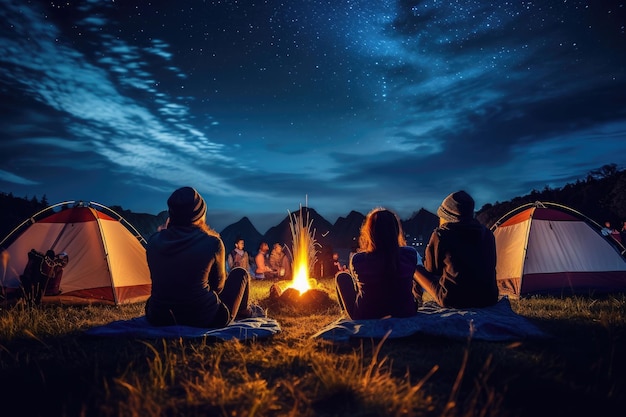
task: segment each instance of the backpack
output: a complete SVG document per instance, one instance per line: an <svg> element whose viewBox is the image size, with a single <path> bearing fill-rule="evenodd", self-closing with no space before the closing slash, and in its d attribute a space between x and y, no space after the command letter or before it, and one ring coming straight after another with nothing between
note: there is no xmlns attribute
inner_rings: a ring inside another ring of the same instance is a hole
<svg viewBox="0 0 626 417"><path fill-rule="evenodd" d="M22 295L29 304L40 304L42 295L46 288L48 281L55 275L55 258L54 251L50 250L45 254L39 252L32 248L28 255L28 261L22 275L20 275L20 279L22 286Z"/></svg>

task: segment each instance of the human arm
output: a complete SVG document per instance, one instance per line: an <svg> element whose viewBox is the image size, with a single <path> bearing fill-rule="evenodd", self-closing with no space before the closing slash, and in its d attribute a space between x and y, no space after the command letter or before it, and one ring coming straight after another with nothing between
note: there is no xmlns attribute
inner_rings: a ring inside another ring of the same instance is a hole
<svg viewBox="0 0 626 417"><path fill-rule="evenodd" d="M439 276L435 275L429 271L422 265L417 265L413 278L415 283L414 291L421 296L424 291L430 295L438 305L444 306L444 297L442 297L442 288L439 284Z"/></svg>
<svg viewBox="0 0 626 417"><path fill-rule="evenodd" d="M208 282L211 289L217 293L221 293L225 284L226 279L227 275L226 270L226 265L225 248L223 242L219 238L214 256L214 260L213 265L209 272Z"/></svg>
<svg viewBox="0 0 626 417"><path fill-rule="evenodd" d="M425 249L425 252L423 260L423 267L428 271L433 273L436 269L436 263L437 265L436 258L437 249L436 247L438 243L438 237L435 230L431 235L428 243Z"/></svg>
<svg viewBox="0 0 626 417"><path fill-rule="evenodd" d="M415 288L419 292L426 292L440 305L444 305L443 289L441 285L441 279L442 271L438 271L440 263L437 259L439 251L439 236L436 229L431 235L428 243L425 249L425 254L422 260L418 253L418 258L416 268L413 279L419 288Z"/></svg>

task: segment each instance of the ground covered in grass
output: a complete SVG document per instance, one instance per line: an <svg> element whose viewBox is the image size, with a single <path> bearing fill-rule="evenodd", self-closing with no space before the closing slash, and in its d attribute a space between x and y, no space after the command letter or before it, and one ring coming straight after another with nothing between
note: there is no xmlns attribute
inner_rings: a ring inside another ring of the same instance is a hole
<svg viewBox="0 0 626 417"><path fill-rule="evenodd" d="M127 338L116 339L88 337L83 330L117 320L143 315L143 304L124 306L45 306L30 310L20 305L0 310L0 416L456 416L622 416L626 405L626 298L623 294L606 297L533 298L512 302L513 309L553 336L547 339L500 343L452 340L421 335L393 340L358 340L340 344L310 338L315 333L341 316L330 278L319 282L333 301L307 307L277 301L269 296L271 282L254 281L251 297L281 323L282 331L268 339L243 342L219 342L201 339L151 340Z"/></svg>

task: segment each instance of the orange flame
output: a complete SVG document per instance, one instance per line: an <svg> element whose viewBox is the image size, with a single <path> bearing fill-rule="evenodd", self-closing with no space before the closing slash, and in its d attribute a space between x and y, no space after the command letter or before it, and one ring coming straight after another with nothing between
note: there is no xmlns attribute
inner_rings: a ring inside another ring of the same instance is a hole
<svg viewBox="0 0 626 417"><path fill-rule="evenodd" d="M311 289L308 271L309 264L308 253L308 244L307 239L299 239L297 249L294 260L294 275L290 287L298 290L301 294ZM307 234L305 230L300 230L300 238L303 234Z"/></svg>
<svg viewBox="0 0 626 417"><path fill-rule="evenodd" d="M293 258L293 278L289 286L297 290L302 294L312 288L311 281L309 277L309 271L311 267L315 262L316 244L314 237L314 231L311 231L312 220L308 220L308 213L306 223L302 214L302 207L300 207L300 215L291 217L292 248Z"/></svg>

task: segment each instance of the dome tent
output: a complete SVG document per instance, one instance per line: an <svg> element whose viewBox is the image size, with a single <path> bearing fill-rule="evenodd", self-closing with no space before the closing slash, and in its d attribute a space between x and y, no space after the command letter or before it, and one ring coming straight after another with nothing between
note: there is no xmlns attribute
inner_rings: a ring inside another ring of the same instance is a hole
<svg viewBox="0 0 626 417"><path fill-rule="evenodd" d="M150 296L151 282L145 254L145 241L133 226L111 209L95 202L67 201L46 208L26 220L15 229L0 243L0 247L5 248L2 252L2 264L0 268L0 284L5 294L18 289L21 283L20 278L28 262L28 254L32 249L42 253L51 250L58 254L64 252L69 256L69 262L64 269L60 285L61 294L51 297L43 297L42 302L49 302L123 304L144 301Z"/></svg>
<svg viewBox="0 0 626 417"><path fill-rule="evenodd" d="M626 260L623 246L609 237L602 236L600 232L601 226L582 214L566 206L547 202L536 202L523 205L506 214L491 227L495 237L497 256L497 280L500 294L515 298L533 294L569 295L580 294L602 294L626 291Z"/></svg>

